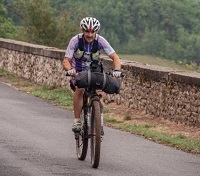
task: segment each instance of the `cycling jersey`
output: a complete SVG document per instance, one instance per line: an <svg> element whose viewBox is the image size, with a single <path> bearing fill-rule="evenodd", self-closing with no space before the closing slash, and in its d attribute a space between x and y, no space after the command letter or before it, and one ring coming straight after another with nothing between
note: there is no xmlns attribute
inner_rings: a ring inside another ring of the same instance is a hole
<svg viewBox="0 0 200 176"><path fill-rule="evenodd" d="M86 70L88 70L89 67L93 59L98 59L102 53L104 51L108 56L115 52L113 48L110 45L105 38L99 35L98 36L97 40L98 42L98 49L96 53L92 53L92 49L94 42L94 41L90 44L89 45L83 40L83 45L84 51L81 51L79 48L79 36L83 34L78 34L71 39L68 45L67 49L65 53L65 57L70 59L70 61L73 69L74 67L78 72Z"/></svg>

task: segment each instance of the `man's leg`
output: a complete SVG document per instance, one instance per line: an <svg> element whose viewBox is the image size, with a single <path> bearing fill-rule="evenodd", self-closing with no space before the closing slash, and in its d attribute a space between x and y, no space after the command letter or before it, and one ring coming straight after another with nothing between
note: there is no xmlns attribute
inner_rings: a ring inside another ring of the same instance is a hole
<svg viewBox="0 0 200 176"><path fill-rule="evenodd" d="M82 103L83 103L82 99L84 91L84 89L82 89L76 88L73 99L74 111L75 120L74 118L74 124L72 128L73 131L80 131L81 124L80 120L80 116L82 108Z"/></svg>

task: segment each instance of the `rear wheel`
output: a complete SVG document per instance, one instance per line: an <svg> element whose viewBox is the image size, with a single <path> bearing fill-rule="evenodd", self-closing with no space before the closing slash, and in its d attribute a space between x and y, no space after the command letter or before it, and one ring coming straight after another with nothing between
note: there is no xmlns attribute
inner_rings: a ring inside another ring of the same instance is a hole
<svg viewBox="0 0 200 176"><path fill-rule="evenodd" d="M88 146L88 135L87 120L86 116L87 114L86 110L82 109L81 116L82 127L80 132L75 134L76 142L76 148L77 156L79 160L84 160L86 158Z"/></svg>
<svg viewBox="0 0 200 176"><path fill-rule="evenodd" d="M101 118L100 107L100 103L98 101L94 101L92 106L91 113L91 160L92 166L93 168L97 168L99 165L100 158L101 140Z"/></svg>

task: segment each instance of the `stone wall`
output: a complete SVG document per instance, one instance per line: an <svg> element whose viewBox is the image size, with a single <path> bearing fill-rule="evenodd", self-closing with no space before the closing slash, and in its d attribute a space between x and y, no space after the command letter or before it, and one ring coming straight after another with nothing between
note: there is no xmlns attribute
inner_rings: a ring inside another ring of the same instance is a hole
<svg viewBox="0 0 200 176"><path fill-rule="evenodd" d="M173 69L136 63L122 60L122 67L123 71L127 76L121 80L121 93L117 95L105 95L103 98L107 103L114 102L122 105L126 107L144 111L148 114L159 117L163 117L178 123L183 123L189 125L189 126L200 127L200 74L183 71L173 70ZM69 89L69 78L66 77L62 65L62 60L64 57L64 51L59 49L17 41L0 38L0 68L16 74L20 76L31 80L37 83L56 87L65 86ZM111 60L104 58L104 66L106 70L112 69L112 64Z"/></svg>

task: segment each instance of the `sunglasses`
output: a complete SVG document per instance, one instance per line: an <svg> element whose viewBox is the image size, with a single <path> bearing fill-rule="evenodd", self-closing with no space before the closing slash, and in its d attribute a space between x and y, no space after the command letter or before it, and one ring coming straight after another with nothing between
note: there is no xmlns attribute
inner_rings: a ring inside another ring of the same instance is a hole
<svg viewBox="0 0 200 176"><path fill-rule="evenodd" d="M90 33L95 33L97 31L91 30L84 30L85 32L89 33L92 32Z"/></svg>

